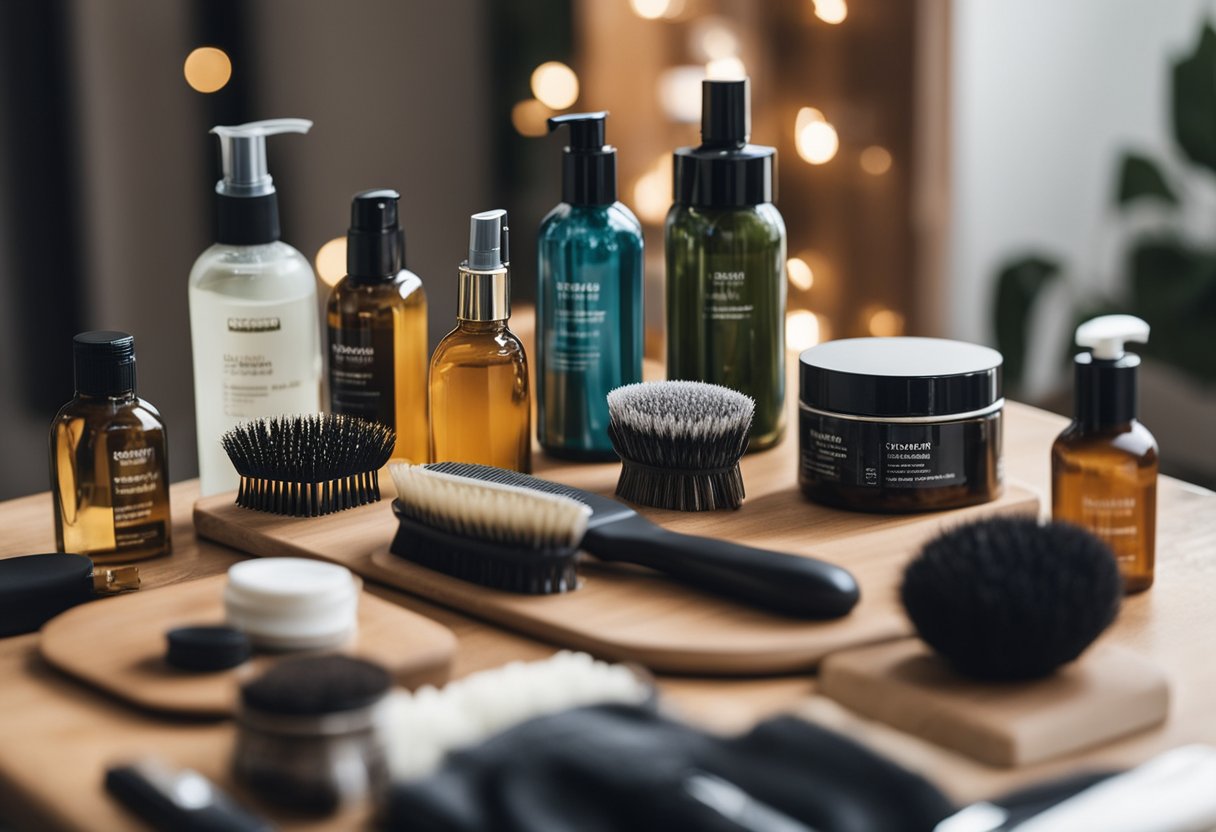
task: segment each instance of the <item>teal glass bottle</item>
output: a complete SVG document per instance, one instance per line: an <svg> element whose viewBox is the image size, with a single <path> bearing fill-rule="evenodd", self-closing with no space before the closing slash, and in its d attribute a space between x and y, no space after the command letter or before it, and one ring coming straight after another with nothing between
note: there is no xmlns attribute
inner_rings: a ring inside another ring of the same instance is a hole
<svg viewBox="0 0 1216 832"><path fill-rule="evenodd" d="M783 437L785 389L786 233L782 217L773 203L776 159L776 148L747 144L750 128L748 81L710 81L703 83L702 145L677 150L674 159L674 203L666 220L667 377L716 383L743 392L756 400L749 448L756 451L775 445Z"/></svg>
<svg viewBox="0 0 1216 832"><path fill-rule="evenodd" d="M607 434L608 420L607 393L616 387L641 381L643 346L643 237L640 223L628 208L616 200L615 148L605 144L605 112L556 116L548 120L551 131L563 125L570 127L570 143L563 152L563 201L542 220L538 237L537 346L538 440L551 456L580 460L611 460L616 458Z"/></svg>

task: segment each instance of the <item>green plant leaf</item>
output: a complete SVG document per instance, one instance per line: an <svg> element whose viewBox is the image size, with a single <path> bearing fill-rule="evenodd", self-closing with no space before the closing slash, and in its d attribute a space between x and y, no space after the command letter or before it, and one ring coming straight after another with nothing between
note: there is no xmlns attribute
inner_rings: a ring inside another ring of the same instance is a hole
<svg viewBox="0 0 1216 832"><path fill-rule="evenodd" d="M1147 157L1132 153L1124 153L1120 169L1117 197L1119 205L1124 205L1143 198L1159 199L1172 205L1178 205L1178 199L1156 163Z"/></svg>
<svg viewBox="0 0 1216 832"><path fill-rule="evenodd" d="M1174 64L1172 99L1175 138L1186 155L1196 163L1216 172L1216 32L1209 23L1205 23L1194 52Z"/></svg>
<svg viewBox="0 0 1216 832"><path fill-rule="evenodd" d="M1216 251L1196 249L1180 241L1155 239L1140 242L1131 250L1129 267L1133 312L1146 320L1152 329L1150 343L1135 350L1173 365L1202 383L1216 382Z"/></svg>
<svg viewBox="0 0 1216 832"><path fill-rule="evenodd" d="M1022 382L1026 361L1027 346L1029 342L1028 319L1036 299L1044 288L1060 276L1060 265L1055 261L1036 254L1008 262L999 272L993 311L997 345L1004 358L1003 373L1005 382L1011 390L1016 390Z"/></svg>

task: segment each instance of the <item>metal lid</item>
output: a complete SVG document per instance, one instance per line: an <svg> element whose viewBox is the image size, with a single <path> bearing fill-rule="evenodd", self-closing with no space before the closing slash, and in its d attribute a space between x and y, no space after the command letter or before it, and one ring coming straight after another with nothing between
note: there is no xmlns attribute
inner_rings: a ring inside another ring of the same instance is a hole
<svg viewBox="0 0 1216 832"><path fill-rule="evenodd" d="M909 337L842 339L807 349L800 356L800 403L819 410L858 416L899 418L904 417L951 416L982 410L999 402L1002 396L1001 374L1002 356L998 351L984 346L944 339Z"/></svg>

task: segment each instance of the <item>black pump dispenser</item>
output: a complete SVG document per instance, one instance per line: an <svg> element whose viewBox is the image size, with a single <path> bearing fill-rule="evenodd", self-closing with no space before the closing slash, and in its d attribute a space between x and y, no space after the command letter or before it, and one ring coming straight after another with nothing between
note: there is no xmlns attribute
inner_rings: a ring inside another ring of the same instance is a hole
<svg viewBox="0 0 1216 832"><path fill-rule="evenodd" d="M607 111L587 113L574 113L551 117L547 120L548 130L552 132L565 125L570 127L570 140L563 153L562 201L574 205L610 205L617 201L616 148L605 144Z"/></svg>
<svg viewBox="0 0 1216 832"><path fill-rule="evenodd" d="M748 144L750 133L750 81L745 80L704 80L702 86L701 146L676 149L674 156L674 198L677 203L708 208L733 208L773 202L775 197L776 148Z"/></svg>
<svg viewBox="0 0 1216 832"><path fill-rule="evenodd" d="M360 192L353 197L351 207L351 219L347 237L347 274L353 280L359 282L376 282L393 279L405 266L405 237L399 221L399 193L392 189L376 189Z"/></svg>
<svg viewBox="0 0 1216 832"><path fill-rule="evenodd" d="M1128 315L1109 315L1096 318L1079 325L1075 339L1079 346L1091 348L1091 352L1078 354L1075 358L1075 420L1086 427L1100 427L1126 424L1137 417L1137 378L1140 359L1138 355L1124 351L1125 342L1147 343L1150 327L1141 319Z"/></svg>
<svg viewBox="0 0 1216 832"><path fill-rule="evenodd" d="M230 245L260 245L275 242L281 238L276 188L268 171L265 137L286 132L307 133L313 122L303 119L273 119L232 126L216 126L210 131L220 137L223 177L216 185L217 203L217 242Z"/></svg>

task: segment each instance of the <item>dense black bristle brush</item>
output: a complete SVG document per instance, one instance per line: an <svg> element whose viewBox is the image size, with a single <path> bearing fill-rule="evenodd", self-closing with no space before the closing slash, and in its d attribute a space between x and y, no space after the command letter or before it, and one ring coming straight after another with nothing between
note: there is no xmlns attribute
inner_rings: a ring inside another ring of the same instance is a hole
<svg viewBox="0 0 1216 832"><path fill-rule="evenodd" d="M406 471L414 482L405 484L433 502L434 516L449 525L443 530L461 537L475 519L493 529L501 523L478 508L486 503L462 497L469 489L492 483L526 495L565 497L588 511L581 546L571 538L567 549L583 549L602 560L646 566L694 586L777 614L816 619L844 617L857 603L861 593L854 578L846 569L811 558L757 549L718 539L702 538L663 529L616 500L516 472L482 465L446 462L417 467L391 468L400 496L405 490L399 474ZM399 530L392 552L420 562L434 556L435 568L453 575L462 568L485 578L479 582L510 588L503 583L519 569L526 573L532 568L526 556L500 557L500 550L485 540L456 541L445 537L441 542L451 546L450 554L433 555L428 544L412 537L418 526L413 522ZM419 509L404 509L414 498L400 498L393 506L399 517L419 518ZM434 492L440 481L450 486L446 497L436 496ZM500 516L522 523L526 520L504 509ZM550 567L538 560L535 567L543 575L551 574ZM425 525L439 526L438 520L428 520ZM568 574L565 589L572 584Z"/></svg>
<svg viewBox="0 0 1216 832"><path fill-rule="evenodd" d="M615 494L630 502L658 508L692 511L740 508L746 492L738 462L746 450L755 407L752 398L723 386L691 381L664 381L631 384L611 390L607 398L610 417L608 435L623 465Z"/></svg>
<svg viewBox="0 0 1216 832"><path fill-rule="evenodd" d="M297 516L318 516L378 501L380 497L378 471L390 458L395 442L395 432L387 426L355 417L325 414L263 418L241 424L221 436L221 443L241 478L236 505L270 513Z"/></svg>
<svg viewBox="0 0 1216 832"><path fill-rule="evenodd" d="M1115 557L1105 542L1079 527L1057 523L1042 525L1032 518L991 518L956 527L928 542L906 569L901 590L902 602L920 637L962 675L986 681L1011 681L1041 678L1079 657L1116 617L1122 596L1122 585Z"/></svg>

